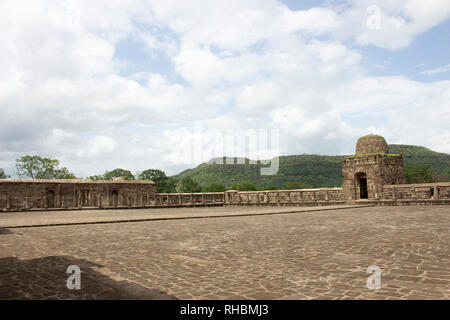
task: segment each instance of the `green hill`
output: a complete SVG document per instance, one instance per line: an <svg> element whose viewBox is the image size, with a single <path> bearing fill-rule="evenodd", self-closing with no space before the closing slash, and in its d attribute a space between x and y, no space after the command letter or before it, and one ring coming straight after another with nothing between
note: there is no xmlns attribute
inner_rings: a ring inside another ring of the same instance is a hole
<svg viewBox="0 0 450 320"><path fill-rule="evenodd" d="M342 160L347 156L330 156L303 154L304 155L281 156L279 159L279 170L276 175L264 176L260 175L260 168L268 165L254 164L249 164L249 160L245 159L245 164L214 164L212 159L207 163L203 163L195 168L186 170L173 177L178 179L188 176L192 177L203 186L213 183L221 183L228 187L234 184L242 182L249 182L259 187L280 187L289 182L300 182L305 183L319 187L326 187L341 186L342 182ZM445 175L449 173L450 167L450 155L448 154L435 152L421 146L399 145L389 145L390 153L403 153L404 161L404 165L409 165L422 164L430 167L436 175Z"/></svg>

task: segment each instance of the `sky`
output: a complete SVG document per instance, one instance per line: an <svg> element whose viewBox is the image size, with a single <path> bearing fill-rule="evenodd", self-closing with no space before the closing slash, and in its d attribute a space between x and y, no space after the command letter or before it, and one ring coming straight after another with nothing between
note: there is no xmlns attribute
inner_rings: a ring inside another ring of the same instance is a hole
<svg viewBox="0 0 450 320"><path fill-rule="evenodd" d="M390 144L422 145L439 152L450 153L450 4L448 0L361 1L239 0L180 1L170 0L46 1L0 0L0 167L14 177L16 159L25 155L38 155L55 159L81 178L118 168L139 172L149 168L159 168L172 175L207 161L212 157L233 156L266 159L273 156L309 153L327 155L353 154L357 138L370 133L383 135ZM238 140L246 141L246 148L236 148ZM254 151L252 142L257 141L258 150ZM263 135L270 135L266 144Z"/></svg>

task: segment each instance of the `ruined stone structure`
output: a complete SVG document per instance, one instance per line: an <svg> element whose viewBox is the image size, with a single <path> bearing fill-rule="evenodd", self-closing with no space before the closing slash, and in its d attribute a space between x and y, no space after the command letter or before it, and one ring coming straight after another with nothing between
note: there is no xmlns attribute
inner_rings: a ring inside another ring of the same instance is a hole
<svg viewBox="0 0 450 320"><path fill-rule="evenodd" d="M427 184L404 184L403 160L401 155L389 154L388 145L383 137L372 135L360 137L356 145L356 155L343 159L343 188L324 188L291 190L241 191L231 190L224 192L196 193L156 193L156 185L150 181L129 181L121 179L110 181L72 180L0 180L0 211L16 211L97 208L123 208L221 206L320 206L359 202L376 205L421 205L450 204L450 182L443 182Z"/></svg>
<svg viewBox="0 0 450 320"><path fill-rule="evenodd" d="M150 181L129 181L121 179L117 179L112 181L97 181L79 179L75 180L0 180L0 209L7 210L45 209L60 208L103 207L141 206L154 204L156 197L156 187L154 182Z"/></svg>
<svg viewBox="0 0 450 320"><path fill-rule="evenodd" d="M383 137L375 135L368 135L358 139L356 146L356 155L345 159L342 166L343 170L343 191L345 200L355 200L366 199L377 200L382 198L383 185L400 184L404 183L403 159L401 155L389 154L389 150L388 145Z"/></svg>

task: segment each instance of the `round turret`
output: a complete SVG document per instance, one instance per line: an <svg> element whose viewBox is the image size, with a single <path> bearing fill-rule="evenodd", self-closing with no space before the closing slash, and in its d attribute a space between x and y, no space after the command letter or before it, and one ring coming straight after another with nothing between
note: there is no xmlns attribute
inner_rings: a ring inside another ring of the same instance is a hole
<svg viewBox="0 0 450 320"><path fill-rule="evenodd" d="M388 154L389 152L389 148L387 142L382 136L370 134L359 138L356 145L356 154L366 154L379 153Z"/></svg>

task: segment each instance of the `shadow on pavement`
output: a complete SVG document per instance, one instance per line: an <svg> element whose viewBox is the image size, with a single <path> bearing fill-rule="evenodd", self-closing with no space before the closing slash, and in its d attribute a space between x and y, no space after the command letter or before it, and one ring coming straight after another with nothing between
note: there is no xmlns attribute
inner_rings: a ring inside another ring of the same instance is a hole
<svg viewBox="0 0 450 320"><path fill-rule="evenodd" d="M0 258L0 299L7 300L15 300L30 299L34 300L47 299L97 299L104 300L117 299L126 300L130 299L149 300L175 300L175 298L157 290L151 290L135 283L124 281L116 281L96 271L92 268L101 268L102 266L85 260L79 259L69 256L50 256L41 258L25 260L21 260L14 257ZM67 280L73 273L66 273L67 269L70 265L75 265L80 267L81 273L81 290L67 288ZM4 232L0 228L0 233Z"/></svg>
<svg viewBox="0 0 450 320"><path fill-rule="evenodd" d="M0 235L10 234L14 233L9 230L5 228L0 227Z"/></svg>

